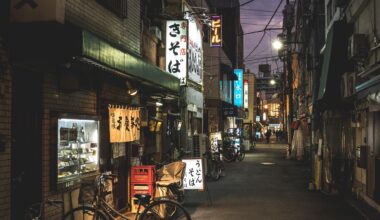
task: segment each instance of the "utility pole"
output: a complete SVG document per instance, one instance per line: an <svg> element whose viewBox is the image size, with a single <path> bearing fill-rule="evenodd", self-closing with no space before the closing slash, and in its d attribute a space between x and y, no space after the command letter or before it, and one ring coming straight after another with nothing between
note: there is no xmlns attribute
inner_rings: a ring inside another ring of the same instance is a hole
<svg viewBox="0 0 380 220"><path fill-rule="evenodd" d="M293 119L293 88L293 82L292 63L291 42L291 32L293 24L293 6L291 5L290 4L289 0L286 0L285 12L286 20L285 26L286 28L286 44L287 56L286 54L287 60L287 82L289 95L288 104L288 108L289 108L287 125L288 135L288 143L292 143L292 130L291 126Z"/></svg>

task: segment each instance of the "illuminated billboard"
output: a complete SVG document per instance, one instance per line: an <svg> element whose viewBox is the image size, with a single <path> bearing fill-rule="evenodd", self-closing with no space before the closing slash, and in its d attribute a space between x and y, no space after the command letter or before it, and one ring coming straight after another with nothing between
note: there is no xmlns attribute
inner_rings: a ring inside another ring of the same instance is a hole
<svg viewBox="0 0 380 220"><path fill-rule="evenodd" d="M210 46L213 47L222 47L222 20L221 16L215 15L213 16L211 16L211 23Z"/></svg>
<svg viewBox="0 0 380 220"><path fill-rule="evenodd" d="M242 107L243 105L243 70L241 69L234 69L234 74L236 75L238 79L234 81L234 105L238 107Z"/></svg>

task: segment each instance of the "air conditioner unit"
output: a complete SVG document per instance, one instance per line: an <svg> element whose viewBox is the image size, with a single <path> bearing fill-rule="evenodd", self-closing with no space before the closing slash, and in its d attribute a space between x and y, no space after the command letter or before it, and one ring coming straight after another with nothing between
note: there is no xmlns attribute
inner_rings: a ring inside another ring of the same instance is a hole
<svg viewBox="0 0 380 220"><path fill-rule="evenodd" d="M355 91L356 81L356 74L352 72L347 72L342 75L341 82L341 95L345 98L351 97L351 96L355 94L356 90Z"/></svg>
<svg viewBox="0 0 380 220"><path fill-rule="evenodd" d="M157 26L153 26L149 28L150 32L156 36L160 41L161 39L161 31Z"/></svg>
<svg viewBox="0 0 380 220"><path fill-rule="evenodd" d="M367 35L363 34L354 34L350 36L348 40L348 59L352 60L353 59L363 59L367 57L369 48L368 40Z"/></svg>

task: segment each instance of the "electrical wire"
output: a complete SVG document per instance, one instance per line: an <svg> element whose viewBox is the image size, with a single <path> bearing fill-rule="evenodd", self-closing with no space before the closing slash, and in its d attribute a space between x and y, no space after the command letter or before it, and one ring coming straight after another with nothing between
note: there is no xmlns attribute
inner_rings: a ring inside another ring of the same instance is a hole
<svg viewBox="0 0 380 220"><path fill-rule="evenodd" d="M275 16L283 1L284 0L281 0L278 5L276 9L266 26L265 26L263 34L261 38L258 43L254 48L244 59L247 59L259 46L263 40L265 36L266 32L264 31L267 29L271 22L274 17Z"/></svg>
<svg viewBox="0 0 380 220"><path fill-rule="evenodd" d="M256 0L250 0L250 1L240 4L239 7L242 7L246 5L255 1Z"/></svg>

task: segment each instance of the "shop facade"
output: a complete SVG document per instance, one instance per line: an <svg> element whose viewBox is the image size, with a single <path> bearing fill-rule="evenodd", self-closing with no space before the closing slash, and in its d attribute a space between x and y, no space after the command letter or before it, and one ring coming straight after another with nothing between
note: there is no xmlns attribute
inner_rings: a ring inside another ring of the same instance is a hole
<svg viewBox="0 0 380 220"><path fill-rule="evenodd" d="M103 24L101 16L120 18L116 14L98 3L80 3L76 1L67 1L63 8L65 25L56 20L52 22L36 22L26 25L16 19L12 24L11 46L13 75L12 84L12 135L18 140L12 144L11 161L12 172L11 177L14 181L11 188L11 219L20 219L24 217L22 211L33 202L43 201L48 198L64 199L64 212L77 205L80 183L87 178L90 182L99 172L110 171L118 176L118 180L113 187L113 206L119 210L127 209L130 197L129 186L129 170L132 165L139 164L139 151L160 153L167 138L163 123L169 124L167 118L168 112L178 112L178 103L179 81L156 66L142 59L140 53L140 32L139 11L133 10L139 6L139 1L128 2L128 18L124 20L107 20ZM111 127L126 129L128 123L139 135L133 139L111 143L110 131ZM135 112L127 119L111 118L109 106ZM46 207L43 211L45 218L52 219L61 215L61 208ZM111 26L126 30L127 38L107 29ZM81 8L85 11L97 10L98 16L89 16L72 8ZM27 40L21 36L30 36Z"/></svg>

